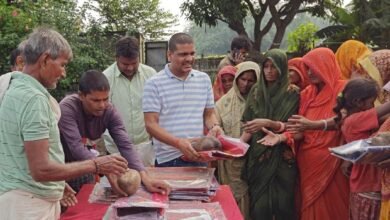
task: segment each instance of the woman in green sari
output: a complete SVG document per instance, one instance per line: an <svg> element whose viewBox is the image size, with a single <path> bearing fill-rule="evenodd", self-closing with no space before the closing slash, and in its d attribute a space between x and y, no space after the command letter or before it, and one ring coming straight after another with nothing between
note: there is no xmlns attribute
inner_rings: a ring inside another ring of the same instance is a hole
<svg viewBox="0 0 390 220"><path fill-rule="evenodd" d="M243 170L242 177L247 183L249 188L250 206L250 215L252 219L273 220L296 219L294 196L296 187L297 169L293 152L289 146L284 143L280 143L272 147L268 147L256 142L265 136L263 128L270 129L277 133L283 132L288 118L297 113L299 105L299 90L295 87L289 86L287 57L285 53L278 49L272 49L265 53L266 60L262 63L262 74L259 81L254 85L248 97L243 116L243 127L244 131L241 137L242 140L250 144Z"/></svg>

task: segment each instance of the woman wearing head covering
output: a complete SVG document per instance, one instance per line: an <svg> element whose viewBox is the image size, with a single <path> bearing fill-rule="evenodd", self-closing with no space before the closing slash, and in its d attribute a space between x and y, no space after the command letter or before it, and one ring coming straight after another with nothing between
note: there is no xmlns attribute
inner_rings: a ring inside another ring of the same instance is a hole
<svg viewBox="0 0 390 220"><path fill-rule="evenodd" d="M348 40L343 43L337 50L335 55L341 71L341 79L347 80L356 77L360 75L365 75L365 74L362 68L359 64L359 61L365 58L373 52L363 43L359 41L355 40Z"/></svg>
<svg viewBox="0 0 390 220"><path fill-rule="evenodd" d="M216 101L218 100L232 88L233 84L234 77L237 70L236 68L230 65L223 67L218 73L214 82L213 88L214 100Z"/></svg>
<svg viewBox="0 0 390 220"><path fill-rule="evenodd" d="M309 80L307 73L306 67L302 60L303 59L299 57L297 58L293 58L288 61L289 79L291 84L293 84L299 87L301 91L306 88L309 84L310 83Z"/></svg>
<svg viewBox="0 0 390 220"><path fill-rule="evenodd" d="M379 50L374 52L367 58L360 63L363 67L369 74L371 78L374 78L371 73L377 72L384 85L390 82L390 49ZM380 220L386 220L390 219L390 169L388 164L383 172L382 181L382 187L381 194L382 200L381 207ZM383 132L390 132L390 118L388 118L381 126L378 133ZM381 103L390 101L390 94L388 91L381 89L382 96ZM386 87L390 85L384 86Z"/></svg>
<svg viewBox="0 0 390 220"><path fill-rule="evenodd" d="M233 83L233 88L216 103L216 115L219 123L227 136L239 138L242 132L241 125L241 118L244 110L246 99L252 87L257 81L259 79L260 71L259 65L250 61L240 63ZM249 219L249 201L247 184L241 179L241 173L244 162L244 159L238 158L238 159L218 161L218 176L221 184L227 184L231 187L234 196L245 219Z"/></svg>
<svg viewBox="0 0 390 220"><path fill-rule="evenodd" d="M390 50L388 49L382 49L384 50L379 50L374 52L364 59L359 62L359 63L368 75L368 76L376 81L381 88L386 85L390 80ZM378 99L380 103L384 103L388 101L390 101L390 92L386 90L382 89L381 90L381 92L378 98ZM390 85L385 86L390 88Z"/></svg>
<svg viewBox="0 0 390 220"><path fill-rule="evenodd" d="M341 133L338 131L327 131L326 122L323 130L308 130L303 132L303 139L300 144L297 153L298 168L300 173L301 209L300 215L302 220L325 219L333 219L344 220L348 219L349 189L348 179L342 173L340 167L342 161L330 154L328 148L338 146L342 143ZM340 80L340 71L336 61L335 56L331 50L326 48L318 48L309 52L303 57L303 61L308 68L308 73L311 84L301 94L299 114L313 121L330 118L335 115L333 109L336 103L336 97L344 89L345 81Z"/></svg>
<svg viewBox="0 0 390 220"><path fill-rule="evenodd" d="M297 89L292 89L289 85L287 65L287 57L285 53L278 49L273 49L265 53L265 60L262 65L262 74L258 83L253 86L251 91L248 96L246 106L243 115L243 127L244 131L241 137L242 140L248 142L251 146L248 150L242 176L248 185L250 201L250 217L253 219L295 219L294 193L295 189L297 172L295 160L292 151L288 145L284 143L280 143L272 147L266 147L256 141L266 135L262 129L266 127L276 132L283 132L285 127L284 123L292 115L298 111L299 97L299 93Z"/></svg>

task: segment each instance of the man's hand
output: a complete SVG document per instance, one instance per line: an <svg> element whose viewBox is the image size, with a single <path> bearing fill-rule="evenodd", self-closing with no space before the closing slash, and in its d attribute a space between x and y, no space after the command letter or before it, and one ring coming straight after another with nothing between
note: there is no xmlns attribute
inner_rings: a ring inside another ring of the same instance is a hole
<svg viewBox="0 0 390 220"><path fill-rule="evenodd" d="M197 151L192 147L191 143L188 139L180 138L179 140L178 138L178 143L177 147L189 160L194 161L201 161L201 157Z"/></svg>
<svg viewBox="0 0 390 220"><path fill-rule="evenodd" d="M109 174L114 174L118 175L122 174L126 171L128 163L125 158L119 155L115 154L111 155L109 155L95 158L94 161L96 164L97 169L96 171L97 173L106 175Z"/></svg>
<svg viewBox="0 0 390 220"><path fill-rule="evenodd" d="M106 176L110 184L113 191L117 194L124 197L128 196L118 185L117 181L118 181L119 176L115 174L107 174Z"/></svg>
<svg viewBox="0 0 390 220"><path fill-rule="evenodd" d="M76 205L78 201L77 202L76 193L67 183L65 183L65 187L62 199L60 201L61 206L67 207Z"/></svg>
<svg viewBox="0 0 390 220"><path fill-rule="evenodd" d="M148 175L145 171L141 171L140 173L142 181L142 182L147 190L150 192L156 192L165 195L169 195L169 194L171 190L170 186L168 184L161 180L154 179L148 176Z"/></svg>

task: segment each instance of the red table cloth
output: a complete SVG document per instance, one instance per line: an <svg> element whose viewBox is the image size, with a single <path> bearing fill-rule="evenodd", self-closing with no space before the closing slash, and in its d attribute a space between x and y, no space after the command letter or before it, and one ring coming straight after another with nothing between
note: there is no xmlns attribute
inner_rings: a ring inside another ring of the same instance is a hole
<svg viewBox="0 0 390 220"><path fill-rule="evenodd" d="M93 189L94 185L92 184L85 184L77 195L78 202L77 206L69 207L66 212L61 215L61 220L86 220L84 219L93 220L98 220L102 219L109 205L105 204L101 204L89 203L88 200L89 196ZM235 201L232 193L229 186L225 185L221 185L215 196L212 198L212 202L219 202L223 210L225 215L228 220L243 220L242 215Z"/></svg>

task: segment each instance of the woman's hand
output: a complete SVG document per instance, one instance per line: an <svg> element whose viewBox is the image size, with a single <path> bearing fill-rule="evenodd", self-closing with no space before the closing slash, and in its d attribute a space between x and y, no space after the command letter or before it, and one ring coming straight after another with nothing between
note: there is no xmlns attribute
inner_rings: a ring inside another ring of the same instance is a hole
<svg viewBox="0 0 390 220"><path fill-rule="evenodd" d="M224 132L222 128L218 125L214 125L209 131L207 135L208 136L218 137L220 135L224 134Z"/></svg>
<svg viewBox="0 0 390 220"><path fill-rule="evenodd" d="M265 119L260 118L256 119L249 121L243 123L243 127L242 127L244 131L251 134L261 131L263 127L269 127L270 120L269 119Z"/></svg>
<svg viewBox="0 0 390 220"><path fill-rule="evenodd" d="M280 134L276 134L269 130L263 127L262 130L267 134L263 138L257 141L257 143L259 143L265 146L273 146L278 144L282 142L282 135Z"/></svg>
<svg viewBox="0 0 390 220"><path fill-rule="evenodd" d="M314 122L308 119L303 116L299 115L292 115L288 120L287 127L286 125L287 131L291 131L289 132L294 133L300 132L311 129L313 128Z"/></svg>

